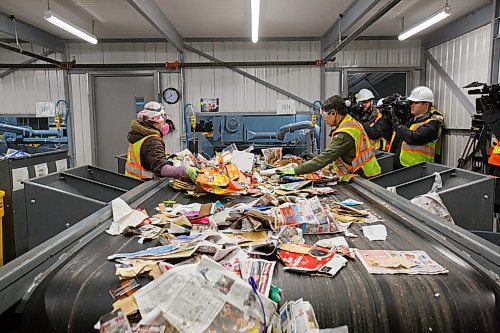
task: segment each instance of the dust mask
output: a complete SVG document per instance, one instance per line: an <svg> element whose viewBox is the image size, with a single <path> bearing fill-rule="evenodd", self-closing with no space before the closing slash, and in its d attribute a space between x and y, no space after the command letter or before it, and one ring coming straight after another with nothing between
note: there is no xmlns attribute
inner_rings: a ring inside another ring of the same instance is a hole
<svg viewBox="0 0 500 333"><path fill-rule="evenodd" d="M162 136L166 136L169 132L170 128L169 124L165 123L164 126L163 124L160 130L162 134Z"/></svg>

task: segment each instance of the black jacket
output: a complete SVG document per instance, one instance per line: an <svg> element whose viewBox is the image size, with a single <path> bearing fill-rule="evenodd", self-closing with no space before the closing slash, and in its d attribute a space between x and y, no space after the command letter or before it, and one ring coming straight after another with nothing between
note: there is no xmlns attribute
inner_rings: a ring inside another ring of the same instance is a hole
<svg viewBox="0 0 500 333"><path fill-rule="evenodd" d="M376 140L382 138L389 142L390 142L392 134L392 125L391 121L388 117L382 116L378 121L370 122L363 122L362 124L364 129L368 136L372 140ZM373 124L370 128L370 126L373 122Z"/></svg>
<svg viewBox="0 0 500 333"><path fill-rule="evenodd" d="M416 119L412 119L405 124L405 126L399 126L395 132L394 140L391 144L390 152L395 154L394 163L394 168L402 168L399 158L403 141L411 145L423 145L438 139L439 135L439 130L443 123L443 118L439 115L433 115L430 113ZM419 127L414 131L412 131L408 128L413 124L420 123L429 119L433 119L429 122Z"/></svg>
<svg viewBox="0 0 500 333"><path fill-rule="evenodd" d="M155 128L153 125L146 121L133 120L131 124L131 129L128 134L127 138L129 143L133 144L146 136L154 134L159 134L160 137L153 137L146 139L144 143L142 144L140 153L141 165L145 170L152 171L157 177L161 176L161 171L164 165L168 164L166 157L165 143L161 137L161 131Z"/></svg>
<svg viewBox="0 0 500 333"><path fill-rule="evenodd" d="M380 112L375 106L371 111L365 111L360 114L362 115L357 115L357 119L362 125L369 138L372 140L376 140L382 138L382 137L389 142L391 138L392 134L392 125L391 120L387 117L383 116L377 120L377 117Z"/></svg>
<svg viewBox="0 0 500 333"><path fill-rule="evenodd" d="M491 107L493 108L488 109L484 112L484 116L483 116L485 123L491 131L495 136L496 138L500 138L500 110L495 109L497 108Z"/></svg>

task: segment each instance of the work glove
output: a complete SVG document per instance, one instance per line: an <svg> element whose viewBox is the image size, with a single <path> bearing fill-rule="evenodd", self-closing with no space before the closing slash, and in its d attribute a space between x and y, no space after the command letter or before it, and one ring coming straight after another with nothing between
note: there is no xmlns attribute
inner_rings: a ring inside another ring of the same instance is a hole
<svg viewBox="0 0 500 333"><path fill-rule="evenodd" d="M295 170L293 167L288 167L290 168L286 168L279 170L277 170L276 173L280 175L296 175Z"/></svg>
<svg viewBox="0 0 500 333"><path fill-rule="evenodd" d="M198 174L201 171L198 168L194 167L187 167L186 170L186 172L190 179L195 183L196 183L196 181Z"/></svg>

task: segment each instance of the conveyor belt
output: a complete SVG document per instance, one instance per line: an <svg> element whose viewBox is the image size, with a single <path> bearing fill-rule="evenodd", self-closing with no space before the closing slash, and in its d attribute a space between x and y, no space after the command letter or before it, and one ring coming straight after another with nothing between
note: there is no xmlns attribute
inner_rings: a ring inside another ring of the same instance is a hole
<svg viewBox="0 0 500 333"><path fill-rule="evenodd" d="M387 203L370 200L370 195L350 185L338 186L339 194L335 196L340 200L350 197L365 202L365 208L371 209L384 219L389 235L385 242L370 242L362 234L360 225L353 225L351 229L359 238L348 238L349 246L365 249L426 250L430 257L449 270L448 275L369 275L359 260L351 261L334 278L320 277L283 271L279 262L273 280L283 291L283 300L294 300L302 297L312 303L320 326L324 328L348 324L350 332L499 332L500 309L498 284L441 244L401 220ZM135 251L152 245L152 243L141 245L137 243L137 238L115 237L103 233L91 241L58 270L52 272L34 292L25 309L19 331L60 332L90 332L100 316L112 310L112 298L107 291L118 284L113 263L105 259L111 253ZM158 202L174 198L181 203L186 203L190 200L166 187L153 195L140 206L152 214ZM311 244L320 237L307 235L306 241ZM211 201L215 199L204 197L196 202Z"/></svg>

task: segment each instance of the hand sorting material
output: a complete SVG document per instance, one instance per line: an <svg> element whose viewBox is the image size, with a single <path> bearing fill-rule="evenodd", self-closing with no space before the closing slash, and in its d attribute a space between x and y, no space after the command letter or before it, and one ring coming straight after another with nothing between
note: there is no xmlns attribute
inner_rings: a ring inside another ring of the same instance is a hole
<svg viewBox="0 0 500 333"><path fill-rule="evenodd" d="M440 274L448 272L421 251L358 250L351 247L353 241L362 244L363 237L352 239L362 232L370 240L384 241L387 237L387 229L375 212L353 207L365 204L358 198L337 198L337 178L321 171L296 177L294 167L289 166L265 176L265 172L258 173L255 163L260 159L253 154L231 149L209 161L189 160L197 165L186 170L190 178L196 181L196 186L176 179L169 183L175 189L191 196L211 193L202 201L185 203L180 197L162 199L151 217L139 210L134 210L120 199L113 201L113 223L108 232L112 234L139 237L139 243L151 242L148 247L141 250L110 254L107 259L114 262L117 277L123 280L110 293L123 295L113 303L114 311L100 318L101 328L120 327L131 332L147 328L159 332L167 327L180 332L224 332L228 331L255 332L317 332L319 328L311 303L302 299L291 301L279 285L272 284L277 271L305 274L320 279L335 278L350 261L360 260L370 274ZM282 157L281 150L267 151L268 166L284 166L301 161L296 158ZM279 310L277 304L282 298L286 300ZM260 170L266 169L267 164L260 163ZM315 241L311 241L310 235L316 235ZM350 237L349 242L340 234ZM144 278L151 280L143 285Z"/></svg>

